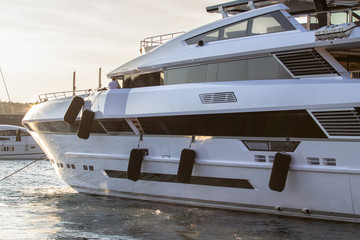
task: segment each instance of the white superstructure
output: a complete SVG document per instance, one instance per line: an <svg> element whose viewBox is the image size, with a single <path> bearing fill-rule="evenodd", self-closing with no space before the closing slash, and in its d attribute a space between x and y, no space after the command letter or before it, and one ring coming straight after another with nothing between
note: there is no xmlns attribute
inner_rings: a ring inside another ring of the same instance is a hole
<svg viewBox="0 0 360 240"><path fill-rule="evenodd" d="M287 8L283 3L252 10L220 20L181 35L112 71L108 76L121 81L122 89L100 90L95 93L49 100L35 106L26 114L23 123L45 152L62 179L76 191L129 198L286 215L346 221L360 222L360 79L351 77L349 66L356 66L360 52L360 27L349 26L341 37L323 37L329 32L308 31L286 12Z"/></svg>

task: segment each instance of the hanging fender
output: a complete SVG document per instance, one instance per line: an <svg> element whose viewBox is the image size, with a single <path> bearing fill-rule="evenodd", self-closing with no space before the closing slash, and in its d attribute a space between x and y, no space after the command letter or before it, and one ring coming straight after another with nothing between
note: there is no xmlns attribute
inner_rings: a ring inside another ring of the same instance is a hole
<svg viewBox="0 0 360 240"><path fill-rule="evenodd" d="M127 174L127 179L134 181L135 181L139 180L140 177L141 167L144 155L149 150L145 149L132 149L130 153L129 161L128 165Z"/></svg>
<svg viewBox="0 0 360 240"><path fill-rule="evenodd" d="M64 121L69 124L73 124L75 121L80 111L84 104L84 99L78 96L75 96L72 100L64 116Z"/></svg>
<svg viewBox="0 0 360 240"><path fill-rule="evenodd" d="M274 191L282 192L284 190L286 182L289 166L291 160L291 156L287 154L278 152L275 156L274 160L271 174L269 184L270 189Z"/></svg>
<svg viewBox="0 0 360 240"><path fill-rule="evenodd" d="M196 152L194 150L188 149L182 149L180 160L178 168L177 177L178 182L185 183L189 183L191 179L192 172L194 163L195 163Z"/></svg>
<svg viewBox="0 0 360 240"><path fill-rule="evenodd" d="M92 125L95 115L96 114L92 111L87 109L83 111L82 115L78 129L77 134L78 137L82 139L88 139L90 135L92 129Z"/></svg>

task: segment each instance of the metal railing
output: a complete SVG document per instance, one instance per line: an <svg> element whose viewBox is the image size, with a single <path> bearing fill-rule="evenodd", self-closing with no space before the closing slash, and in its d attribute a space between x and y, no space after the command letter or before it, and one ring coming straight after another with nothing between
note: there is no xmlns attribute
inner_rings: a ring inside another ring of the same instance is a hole
<svg viewBox="0 0 360 240"><path fill-rule="evenodd" d="M70 91L56 92L43 94L39 95L39 100L41 103L44 102L55 99L57 99L74 96L74 92L76 96L77 95L85 95L85 94L89 95L93 90L89 89L90 90L82 90Z"/></svg>
<svg viewBox="0 0 360 240"><path fill-rule="evenodd" d="M358 7L353 7L355 8L351 8L343 10L335 10L322 12L307 14L306 17L306 22L303 24L306 29L310 30L317 29L318 27L318 14L326 14L326 17L327 25L340 24L345 23L356 22L360 21L360 8ZM300 16L295 17L298 18L304 17L304 15Z"/></svg>
<svg viewBox="0 0 360 240"><path fill-rule="evenodd" d="M182 34L186 32L183 31L182 32L178 32L166 34L149 37L146 38L140 42L140 51L142 55L144 50L146 53L146 49L161 45L162 44L167 41L172 39L177 36Z"/></svg>
<svg viewBox="0 0 360 240"><path fill-rule="evenodd" d="M357 71L353 71L349 72L351 73L351 78L353 79L357 78L355 79L360 78L360 70Z"/></svg>

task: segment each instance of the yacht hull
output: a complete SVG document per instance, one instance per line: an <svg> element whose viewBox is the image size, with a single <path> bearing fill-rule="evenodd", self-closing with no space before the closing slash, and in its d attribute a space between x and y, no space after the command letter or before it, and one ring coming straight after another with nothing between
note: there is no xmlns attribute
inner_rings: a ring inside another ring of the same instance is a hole
<svg viewBox="0 0 360 240"><path fill-rule="evenodd" d="M148 150L149 155L145 155L142 163L140 179L136 181L128 180L126 176L131 149L138 149L139 139L137 136L92 136L87 140L79 140L75 135L33 134L49 149L48 156L58 174L69 186L80 192L134 199L145 200L246 211L266 213L288 216L358 222L360 218L360 165L355 162L360 153L360 142L336 141L301 141L295 153L291 153L291 163L284 190L280 192L270 190L269 183L273 165L270 161L274 158L275 152L248 151L243 143L241 138L233 139L197 137L191 146L196 152L196 159L190 183L179 183L176 179L182 149L188 149L192 137L184 137L144 136L139 147ZM306 165L306 159L311 157L318 157L320 161L319 165ZM337 166L332 165L324 166L323 162L325 158L335 158ZM258 157L264 158L266 162L257 162ZM340 167L351 162L353 167Z"/></svg>

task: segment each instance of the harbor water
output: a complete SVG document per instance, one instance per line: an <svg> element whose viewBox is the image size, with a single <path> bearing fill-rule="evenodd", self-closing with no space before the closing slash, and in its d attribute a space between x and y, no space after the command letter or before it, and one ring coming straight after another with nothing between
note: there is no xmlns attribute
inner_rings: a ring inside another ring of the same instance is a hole
<svg viewBox="0 0 360 240"><path fill-rule="evenodd" d="M0 182L0 217L1 221L0 230L0 239L122 239L126 240L151 239L214 239L218 240L225 239L360 239L360 225L356 224L282 217L263 214L259 214L225 210L202 208L160 203L131 200L77 193L59 179L48 160L36 163L5 180ZM0 161L0 180L12 173L30 163L32 161Z"/></svg>

